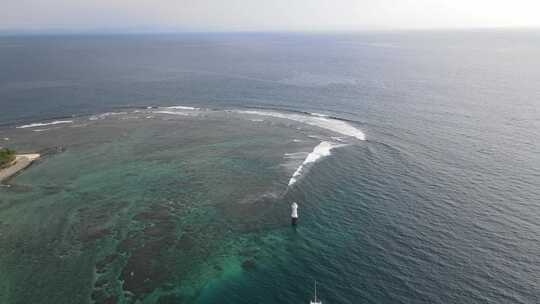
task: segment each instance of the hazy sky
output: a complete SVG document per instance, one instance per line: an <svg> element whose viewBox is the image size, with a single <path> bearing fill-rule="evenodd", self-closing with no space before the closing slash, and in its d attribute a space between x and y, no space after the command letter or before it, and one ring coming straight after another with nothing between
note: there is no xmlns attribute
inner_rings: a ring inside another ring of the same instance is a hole
<svg viewBox="0 0 540 304"><path fill-rule="evenodd" d="M540 0L329 0L135 0L0 0L0 30L52 30L56 29L81 30L155 30L213 31L310 30L344 30L434 28L540 27Z"/></svg>

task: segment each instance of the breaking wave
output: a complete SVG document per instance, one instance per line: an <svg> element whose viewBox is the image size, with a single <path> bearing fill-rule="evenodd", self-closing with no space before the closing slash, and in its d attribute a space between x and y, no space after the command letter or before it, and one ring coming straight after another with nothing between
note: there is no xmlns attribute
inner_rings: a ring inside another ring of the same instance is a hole
<svg viewBox="0 0 540 304"><path fill-rule="evenodd" d="M365 134L347 121L332 117L326 114L316 113L284 113L276 111L256 110L225 110L225 112L229 112L241 114L254 115L278 118L290 120L314 126L334 132L343 135L361 140L365 140ZM197 112L192 111L200 111L201 108L186 106L170 106L168 107L151 107L147 108L151 113L160 114L179 115L183 116L192 115ZM251 121L258 122L265 121L261 119L251 119Z"/></svg>
<svg viewBox="0 0 540 304"><path fill-rule="evenodd" d="M72 120L56 120L58 121L54 121L46 123L34 123L15 127L20 129L37 127L53 125L62 124L74 123L73 122Z"/></svg>
<svg viewBox="0 0 540 304"><path fill-rule="evenodd" d="M110 116L124 115L129 114L126 112L105 112L107 113L102 113L97 115L93 115L89 117L89 120L101 120L106 118Z"/></svg>
<svg viewBox="0 0 540 304"><path fill-rule="evenodd" d="M339 120L316 113L307 115L283 113L271 111L245 110L237 110L232 112L243 114L246 114L272 117L286 119L295 121L329 130L340 134L356 138L360 140L365 140L365 134L360 130L345 121Z"/></svg>
<svg viewBox="0 0 540 304"><path fill-rule="evenodd" d="M164 107L152 108L151 112L157 114L166 114L173 115L188 116L192 114L193 112L191 111L196 111L201 110L200 108L185 106L170 106L168 107Z"/></svg>
<svg viewBox="0 0 540 304"><path fill-rule="evenodd" d="M166 114L175 115L188 116L188 114L182 112L172 111L161 110L159 111L154 111L151 113L160 114Z"/></svg>
<svg viewBox="0 0 540 304"><path fill-rule="evenodd" d="M323 141L318 145L314 148L312 152L308 154L304 161L297 169L293 174L288 183L288 187L294 185L300 177L301 177L306 165L313 163L327 156L331 155L331 150L338 147L343 146L342 144L335 144L327 141Z"/></svg>
<svg viewBox="0 0 540 304"><path fill-rule="evenodd" d="M196 107L182 106L170 106L168 107L161 107L164 109L171 109L188 110L199 110L201 109Z"/></svg>

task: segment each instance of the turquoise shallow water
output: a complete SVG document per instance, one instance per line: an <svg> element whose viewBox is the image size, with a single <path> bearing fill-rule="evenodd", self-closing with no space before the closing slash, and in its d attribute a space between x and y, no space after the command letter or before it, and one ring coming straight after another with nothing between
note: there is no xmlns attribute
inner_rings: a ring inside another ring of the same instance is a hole
<svg viewBox="0 0 540 304"><path fill-rule="evenodd" d="M187 111L191 116L169 114L151 110L145 111L136 110L98 119L85 117L63 125L52 125L51 129L27 128L13 131L14 147L41 149L62 146L55 153L47 154L42 160L13 180L13 186L2 188L2 258L4 302L40 302L45 293L55 303L85 302L90 299L97 302L145 303L168 302L215 302L216 290L223 289L224 282L238 284L257 272L272 271L273 257L279 255L285 264L290 262L290 253L282 249L290 245L292 232L288 225L288 179L310 151L326 137L325 130L306 130L305 125L293 121L272 118L256 119L247 115L218 111ZM39 288L20 288L22 284ZM293 160L287 155L300 155Z"/></svg>
<svg viewBox="0 0 540 304"><path fill-rule="evenodd" d="M440 32L320 34L193 34L177 35L0 37L0 143L25 151L42 151L45 157L11 181L11 187L0 187L0 303L308 303L315 278L324 303L539 303L540 161L539 70L540 36L537 31ZM298 182L289 188L289 179L302 162L323 140L344 145L305 167ZM367 134L364 142L334 125L325 129L314 125L317 117L306 112L327 114ZM294 230L289 225L289 202L295 200L300 204L300 225ZM18 125L71 119L69 123L18 129ZM152 105L191 105L202 110L146 108ZM272 116L240 114L237 110L279 111Z"/></svg>

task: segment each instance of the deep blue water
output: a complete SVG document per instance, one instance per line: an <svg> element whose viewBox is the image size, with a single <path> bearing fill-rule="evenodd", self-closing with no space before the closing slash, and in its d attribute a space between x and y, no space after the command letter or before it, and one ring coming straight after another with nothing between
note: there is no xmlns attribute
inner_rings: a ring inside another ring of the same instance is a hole
<svg viewBox="0 0 540 304"><path fill-rule="evenodd" d="M0 37L0 125L7 127L23 123L150 105L186 105L215 108L257 107L325 113L350 121L366 133L367 142L344 151L336 150L332 156L318 163L291 197L307 202L296 234L286 234L285 248L275 248L275 256L260 269L237 280L210 282L198 300L208 303L272 303L296 302L308 296L313 278L318 278L324 303L540 303L540 31L501 31L445 32L419 32L324 34L214 34Z"/></svg>

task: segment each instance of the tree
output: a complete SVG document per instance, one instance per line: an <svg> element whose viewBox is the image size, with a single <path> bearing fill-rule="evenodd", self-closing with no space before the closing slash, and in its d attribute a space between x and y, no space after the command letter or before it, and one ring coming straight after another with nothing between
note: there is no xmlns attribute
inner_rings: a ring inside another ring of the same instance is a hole
<svg viewBox="0 0 540 304"><path fill-rule="evenodd" d="M15 160L16 154L17 153L13 150L7 148L3 148L1 149L0 150L0 168L3 168L7 166L14 160Z"/></svg>

